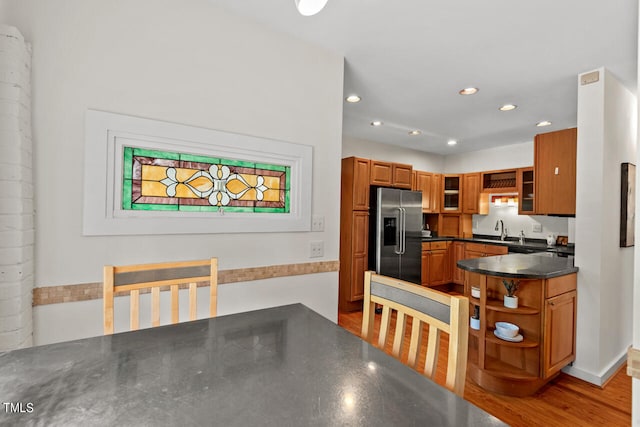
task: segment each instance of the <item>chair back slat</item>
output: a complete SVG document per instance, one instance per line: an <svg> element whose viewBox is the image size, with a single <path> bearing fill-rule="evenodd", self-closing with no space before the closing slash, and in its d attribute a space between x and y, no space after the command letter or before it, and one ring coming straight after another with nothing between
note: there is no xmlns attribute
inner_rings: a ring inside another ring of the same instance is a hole
<svg viewBox="0 0 640 427"><path fill-rule="evenodd" d="M171 285L171 318L172 323L178 323L179 319L179 285Z"/></svg>
<svg viewBox="0 0 640 427"><path fill-rule="evenodd" d="M160 325L160 287L151 287L151 326L155 327Z"/></svg>
<svg viewBox="0 0 640 427"><path fill-rule="evenodd" d="M151 326L160 326L160 291L170 289L171 323L177 323L179 319L179 288L188 287L189 297L189 319L194 321L197 317L197 291L198 283L209 282L209 316L214 317L217 313L217 290L218 268L217 258L205 260L147 264L123 266L104 266L104 331L106 335L114 332L114 294L130 293L130 327L133 331L139 327L139 293L151 290Z"/></svg>
<svg viewBox="0 0 640 427"><path fill-rule="evenodd" d="M130 330L135 330L139 329L139 290L132 290L130 293Z"/></svg>
<svg viewBox="0 0 640 427"><path fill-rule="evenodd" d="M378 347L385 348L389 334L394 333L393 343L391 352L394 357L400 358L403 344L407 319L412 319L407 362L411 366L416 368L423 343L422 330L425 323L428 328L428 337L426 341L425 361L423 373L430 378L435 378L439 355L441 331L449 335L448 357L445 386L462 397L466 375L466 366L468 347L468 323L469 303L466 297L447 294L404 281L376 274L368 271L365 275L364 303L362 333L362 338L370 342L374 341L375 304L382 305L382 314L377 342ZM396 315L395 331L391 331L392 314Z"/></svg>
<svg viewBox="0 0 640 427"><path fill-rule="evenodd" d="M392 355L399 359L401 351L404 338L406 323L406 317L403 312L398 312L396 320L396 325L393 344L392 351Z"/></svg>
<svg viewBox="0 0 640 427"><path fill-rule="evenodd" d="M190 320L195 320L197 317L197 284L195 283L190 283L189 286L189 301L190 305L189 316Z"/></svg>

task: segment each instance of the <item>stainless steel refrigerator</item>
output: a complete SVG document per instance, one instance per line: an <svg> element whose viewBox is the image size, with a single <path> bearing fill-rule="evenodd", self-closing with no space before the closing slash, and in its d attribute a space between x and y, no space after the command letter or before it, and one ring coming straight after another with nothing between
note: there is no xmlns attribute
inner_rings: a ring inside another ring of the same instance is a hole
<svg viewBox="0 0 640 427"><path fill-rule="evenodd" d="M372 193L373 205L375 212L375 222L371 221L370 239L376 251L371 251L375 258L370 260L370 269L374 264L376 273L419 284L421 283L422 199L422 192L385 188L377 188Z"/></svg>

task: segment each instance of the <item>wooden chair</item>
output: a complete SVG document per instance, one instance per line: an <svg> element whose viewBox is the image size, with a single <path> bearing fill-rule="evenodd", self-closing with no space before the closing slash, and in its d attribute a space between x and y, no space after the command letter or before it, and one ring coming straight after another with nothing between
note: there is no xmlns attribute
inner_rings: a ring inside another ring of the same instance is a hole
<svg viewBox="0 0 640 427"><path fill-rule="evenodd" d="M130 298L130 330L137 330L139 326L139 293L151 290L151 323L154 327L160 325L160 291L169 289L171 293L171 323L179 323L179 287L189 287L189 320L195 320L197 315L197 282L209 281L210 287L209 315L215 318L217 310L217 278L218 261L216 257L208 260L160 263L123 266L104 266L104 286L103 295L104 317L104 334L114 334L114 293L129 292Z"/></svg>
<svg viewBox="0 0 640 427"><path fill-rule="evenodd" d="M408 354L408 364L415 368L418 360L424 323L428 324L428 336L424 374L434 380L438 358L441 331L449 334L448 361L445 386L462 397L465 383L468 346L469 303L467 297L450 295L411 283L376 274L368 270L365 274L364 293L364 307L361 337L367 341L373 343L374 335L375 304L382 305L382 315L377 346L383 349L390 334L390 322L392 311L397 312L395 332L393 339L392 355L400 359L407 317L412 317L411 336Z"/></svg>

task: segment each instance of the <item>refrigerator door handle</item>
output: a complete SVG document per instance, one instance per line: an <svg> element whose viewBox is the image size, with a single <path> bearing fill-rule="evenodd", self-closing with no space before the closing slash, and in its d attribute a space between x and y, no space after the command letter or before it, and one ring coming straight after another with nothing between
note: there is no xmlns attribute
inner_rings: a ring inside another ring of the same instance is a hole
<svg viewBox="0 0 640 427"><path fill-rule="evenodd" d="M401 208L402 218L401 227L402 225L401 250L401 254L405 254L406 248L406 210L405 208Z"/></svg>
<svg viewBox="0 0 640 427"><path fill-rule="evenodd" d="M394 249L395 254L400 255L402 254L403 247L402 238L403 223L402 214L402 209L401 207L397 207L398 213L398 225L396 229L396 243Z"/></svg>

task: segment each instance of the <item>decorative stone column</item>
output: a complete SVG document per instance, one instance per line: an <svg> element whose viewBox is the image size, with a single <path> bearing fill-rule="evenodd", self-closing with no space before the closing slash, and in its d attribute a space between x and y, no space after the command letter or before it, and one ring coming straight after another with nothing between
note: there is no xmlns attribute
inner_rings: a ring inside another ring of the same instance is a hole
<svg viewBox="0 0 640 427"><path fill-rule="evenodd" d="M30 83L31 49L17 28L0 24L0 352L32 345L33 330L32 325L32 291L34 280L34 222L31 121L31 94Z"/></svg>

